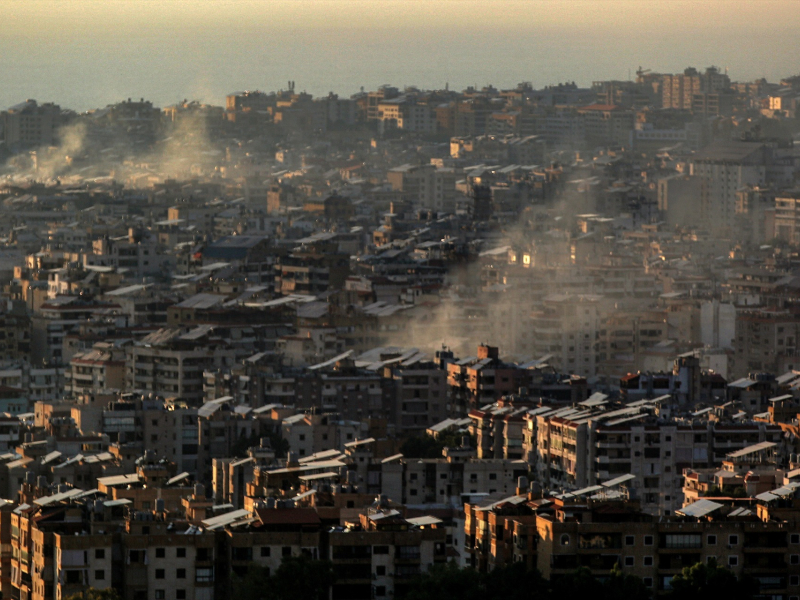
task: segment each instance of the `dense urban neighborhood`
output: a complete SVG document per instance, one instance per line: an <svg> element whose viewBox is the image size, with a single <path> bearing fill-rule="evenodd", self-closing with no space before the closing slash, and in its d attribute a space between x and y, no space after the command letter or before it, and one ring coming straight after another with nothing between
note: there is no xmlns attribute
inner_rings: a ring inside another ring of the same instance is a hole
<svg viewBox="0 0 800 600"><path fill-rule="evenodd" d="M428 90L387 86L349 96L312 97L290 81L279 92L239 91L219 106L188 100L164 108L137 97L84 113L29 98L0 114L0 499L0 599L65 600L106 591L122 600L228 599L427 600L444 596L517 598L509 580L544 592L519 598L567 598L591 592L602 598L710 597L698 589L776 600L800 599L800 79L733 81L726 70L712 66L669 75L640 67L629 80L557 85Z"/></svg>

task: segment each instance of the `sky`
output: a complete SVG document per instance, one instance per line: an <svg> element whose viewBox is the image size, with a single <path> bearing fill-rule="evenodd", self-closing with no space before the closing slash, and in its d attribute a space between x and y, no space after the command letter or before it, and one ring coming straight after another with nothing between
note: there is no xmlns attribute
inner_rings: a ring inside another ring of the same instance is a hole
<svg viewBox="0 0 800 600"><path fill-rule="evenodd" d="M679 72L688 66L727 68L734 81L764 77L772 81L800 72L800 50L795 32L800 31L800 0L325 0L0 0L0 109L32 97L82 111L126 99L143 97L162 107L187 98L222 105L226 94L245 89L278 90L295 80L297 89L320 95L333 91L345 96L383 84L459 89L469 85L509 87L528 80L537 87L569 80L584 86L601 79L629 79L639 66L661 72Z"/></svg>

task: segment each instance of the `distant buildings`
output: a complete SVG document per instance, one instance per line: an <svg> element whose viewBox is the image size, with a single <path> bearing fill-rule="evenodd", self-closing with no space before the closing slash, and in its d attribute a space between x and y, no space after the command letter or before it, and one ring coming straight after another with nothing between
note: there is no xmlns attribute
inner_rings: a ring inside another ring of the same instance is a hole
<svg viewBox="0 0 800 600"><path fill-rule="evenodd" d="M274 572L286 558L329 559L337 576L333 599L396 597L428 566L450 561L483 570L518 561L557 580L582 566L603 577L616 565L661 595L682 568L713 557L736 573L754 576L763 594L792 598L800 587L794 554L800 401L797 188L799 160L791 139L797 80L734 82L714 67L669 75L638 69L636 80L553 85L430 90L384 86L347 97L286 90L231 93L223 107L187 100L162 109L141 98L76 115L30 101L2 113L2 154L9 156L0 187L0 492L0 586L4 598L58 598L112 585L127 600L229 597L233 574L244 575L253 562Z"/></svg>
<svg viewBox="0 0 800 600"><path fill-rule="evenodd" d="M52 103L39 104L31 99L0 112L0 138L9 149L34 149L38 147L55 145L59 142L58 130L65 122L60 106Z"/></svg>

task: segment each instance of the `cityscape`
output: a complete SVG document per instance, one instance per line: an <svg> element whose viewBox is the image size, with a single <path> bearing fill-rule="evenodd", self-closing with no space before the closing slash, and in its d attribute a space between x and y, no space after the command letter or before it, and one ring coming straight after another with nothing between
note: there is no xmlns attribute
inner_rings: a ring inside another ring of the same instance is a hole
<svg viewBox="0 0 800 600"><path fill-rule="evenodd" d="M54 97L24 99L0 112L0 499L0 598L17 600L120 599L129 600L244 599L409 600L456 595L456 582L470 582L482 597L550 598L595 593L604 598L716 597L800 599L800 75L742 80L728 67L698 64L673 73L641 65L624 80L431 88L391 85L313 96L291 79L273 91L231 90L221 104L189 98L167 106L133 96L94 110L72 109Z"/></svg>

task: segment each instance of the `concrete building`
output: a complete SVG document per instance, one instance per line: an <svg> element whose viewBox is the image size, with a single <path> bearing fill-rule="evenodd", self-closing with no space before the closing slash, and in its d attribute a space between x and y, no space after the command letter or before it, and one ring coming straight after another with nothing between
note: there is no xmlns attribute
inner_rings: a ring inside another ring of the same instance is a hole
<svg viewBox="0 0 800 600"><path fill-rule="evenodd" d="M190 403L199 403L203 397L203 372L233 364L235 353L220 340L209 342L210 328L201 327L188 331L178 328L162 329L147 336L126 348L126 385L128 389L151 393L164 398L181 398Z"/></svg>
<svg viewBox="0 0 800 600"><path fill-rule="evenodd" d="M63 122L61 109L58 105L51 103L38 104L33 98L0 112L0 133L6 146L17 149L32 148L43 146L52 146L58 143L58 131Z"/></svg>
<svg viewBox="0 0 800 600"><path fill-rule="evenodd" d="M592 414L591 407L559 410L530 415L530 430L536 432L536 474L541 485L553 489L574 489L592 486L625 474L634 474L632 489L636 490L643 509L653 514L669 514L682 505L682 474L684 468L695 466L720 466L728 453L762 442L778 443L781 437L780 428L759 422L741 423L706 423L690 424L677 422L657 424L653 418L644 416L649 410L664 400L639 400L624 408Z"/></svg>
<svg viewBox="0 0 800 600"><path fill-rule="evenodd" d="M767 173L768 149L762 144L751 142L734 142L715 142L692 157L691 174L700 178L700 204L702 216L714 232L730 231L735 223L737 191L744 186L762 187L768 184Z"/></svg>

